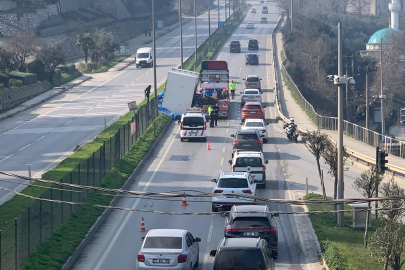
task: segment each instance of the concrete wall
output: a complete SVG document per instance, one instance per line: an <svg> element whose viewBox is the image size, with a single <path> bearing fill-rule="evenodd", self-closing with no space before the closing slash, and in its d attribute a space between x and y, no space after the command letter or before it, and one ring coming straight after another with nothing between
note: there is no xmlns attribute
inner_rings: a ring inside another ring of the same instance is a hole
<svg viewBox="0 0 405 270"><path fill-rule="evenodd" d="M111 14L113 16L118 19L130 18L132 14L130 14L125 6L124 0L60 0L60 4L61 12L65 12L77 10L80 8L84 8L93 9Z"/></svg>

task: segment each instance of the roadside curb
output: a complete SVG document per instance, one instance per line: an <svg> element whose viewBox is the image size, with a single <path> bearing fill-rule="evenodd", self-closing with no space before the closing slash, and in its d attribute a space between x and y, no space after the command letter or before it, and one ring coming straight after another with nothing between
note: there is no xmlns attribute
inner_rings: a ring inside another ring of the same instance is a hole
<svg viewBox="0 0 405 270"><path fill-rule="evenodd" d="M8 115L1 116L0 114L0 121L10 118L16 115L21 112L28 110L37 106L38 105L43 103L59 95L60 94L65 92L76 86L81 84L86 81L92 78L93 77L89 76L84 75L80 77L72 81L80 80L79 78L84 77L80 82L76 83L69 82L61 86L52 88L53 89L47 90L50 91L54 89L55 89L59 90L47 97L35 103L23 108L22 109L12 113L8 114L5 112ZM44 92L45 93L48 91Z"/></svg>
<svg viewBox="0 0 405 270"><path fill-rule="evenodd" d="M133 61L130 61L124 64L123 62L117 63L118 64L110 68L107 72L112 72L121 71L128 67L129 66L135 63L135 60L131 60ZM133 57L132 56L132 55L128 57L129 58ZM126 60L125 58L124 62ZM118 66L120 67L117 67Z"/></svg>
<svg viewBox="0 0 405 270"><path fill-rule="evenodd" d="M96 221L80 244L66 262L60 270L67 270L71 269L81 254L91 241L97 232L109 216L113 209L107 208L103 213ZM143 158L124 184L121 189L123 190L127 190L131 184L135 183L135 177L139 174L141 169L143 169L144 165L148 160L163 137L163 136L167 131L171 124L173 120L171 118L165 126L147 153ZM116 206L122 197L116 195L112 201L111 200L110 206Z"/></svg>

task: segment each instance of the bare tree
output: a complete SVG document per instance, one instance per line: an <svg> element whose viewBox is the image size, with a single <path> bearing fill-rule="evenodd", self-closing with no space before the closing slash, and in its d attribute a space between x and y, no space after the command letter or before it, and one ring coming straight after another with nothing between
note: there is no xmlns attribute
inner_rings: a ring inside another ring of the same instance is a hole
<svg viewBox="0 0 405 270"><path fill-rule="evenodd" d="M379 169L373 166L372 168L362 173L360 177L356 178L354 182L353 187L367 199L374 197L375 194L380 184L384 177L384 176ZM371 202L368 202L368 210L366 216L366 222L364 240L364 247L367 248L368 244L368 225L370 220L370 216Z"/></svg>
<svg viewBox="0 0 405 270"><path fill-rule="evenodd" d="M329 139L328 135L317 130L318 131L313 131L308 133L307 136L306 143L305 145L310 152L315 157L317 165L319 176L322 182L322 178L320 164L320 159L322 155L323 152L325 151L326 145Z"/></svg>
<svg viewBox="0 0 405 270"><path fill-rule="evenodd" d="M346 7L348 11L355 13L359 15L364 15L369 13L371 7L372 1L373 0L349 0Z"/></svg>
<svg viewBox="0 0 405 270"><path fill-rule="evenodd" d="M16 31L10 38L5 41L5 47L11 54L14 62L17 64L19 71L24 71L24 66L28 57L35 56L38 49L38 43L34 33L22 31Z"/></svg>
<svg viewBox="0 0 405 270"><path fill-rule="evenodd" d="M394 270L400 270L405 263L405 259L402 255L404 249L405 237L405 228L403 222L388 222L385 226L378 228L370 239L370 243L371 255L379 258L380 262L384 262L384 270L386 270L388 265Z"/></svg>
<svg viewBox="0 0 405 270"><path fill-rule="evenodd" d="M380 212L383 218L387 222L395 222L400 221L405 214L405 199L399 199L397 200L386 200L382 201L382 208L390 208L390 210L381 210ZM383 197L398 196L405 196L405 190L399 186L396 182L393 177L388 182L383 184L381 194Z"/></svg>

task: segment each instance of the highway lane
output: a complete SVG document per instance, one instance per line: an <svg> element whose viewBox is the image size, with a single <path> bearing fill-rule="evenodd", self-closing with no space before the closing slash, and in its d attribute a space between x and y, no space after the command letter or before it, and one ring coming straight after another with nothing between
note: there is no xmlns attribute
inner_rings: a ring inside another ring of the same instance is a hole
<svg viewBox="0 0 405 270"><path fill-rule="evenodd" d="M240 94L231 103L231 120L219 120L219 126L208 130L211 151L205 151L206 144L199 142L180 142L178 124L172 124L169 130L138 177L131 190L156 192L192 190L199 192L211 192L214 185L209 180L218 176L218 172L231 170L227 162L231 157L232 148L230 135L239 128ZM201 216L175 216L133 212L114 211L81 256L73 269L134 269L136 262L136 255L141 245L141 238L145 233L139 232L141 218L144 217L146 229L161 228L182 228L190 230L194 236L203 238L200 244L200 269L212 269L213 258L208 256L210 250L215 249L223 236L224 218L219 215ZM268 184L266 189L259 190L257 195L266 198L289 198L287 187L283 154L277 150L278 144L285 140L284 136L277 131L274 108L272 104L274 80L271 76L272 65L267 60L271 58L270 43L270 33L275 26L278 15L275 5L267 4L272 12L267 16L271 23L264 25L257 24L254 30L245 29L245 25L241 26L229 40L241 40L243 51L247 52L247 39L252 38L259 39L261 47L259 51L262 60L260 66L244 66L244 54L230 54L226 45L217 58L228 61L232 78L238 79L237 90L243 89L241 77L248 74L257 74L263 78L264 102L271 106L266 111L268 120L272 123L269 126L269 136L273 138L272 142L264 146L265 155L270 161L266 168ZM305 269L299 237L299 229L293 216L282 216L276 219L279 232L279 257L276 264L277 269ZM119 206L141 209L181 212L211 212L211 200L202 199L188 199L189 207L180 206L180 201L168 201L128 198L120 200ZM291 206L273 204L269 206L273 210L292 211ZM261 14L248 14L246 21L252 20L258 23ZM256 4L257 9L262 5Z"/></svg>
<svg viewBox="0 0 405 270"><path fill-rule="evenodd" d="M24 112L2 122L0 126L0 170L28 176L27 167L31 166L33 176L37 177L54 166L66 157L70 155L72 150L77 144L82 145L91 140L104 128L104 118L110 124L127 111L127 102L134 100L143 101L143 91L146 86L153 83L153 69L147 68L139 69L132 66L120 72L109 72L104 75L104 80L100 80L100 84L96 87L90 88L85 84L74 88L61 95L35 108ZM159 84L163 83L169 70L179 65L180 61L179 30L177 29L157 39L157 80ZM183 26L184 59L194 51L194 20ZM198 29L198 45L208 38L208 24L207 13L198 17L197 21ZM10 189L21 190L25 187L19 179L11 179L16 183L1 182L1 186ZM217 11L211 13L211 32L217 28ZM12 197L12 194L5 191L0 191L0 203L3 203ZM0 180L12 180L1 175ZM220 17L224 18L224 9L222 8Z"/></svg>

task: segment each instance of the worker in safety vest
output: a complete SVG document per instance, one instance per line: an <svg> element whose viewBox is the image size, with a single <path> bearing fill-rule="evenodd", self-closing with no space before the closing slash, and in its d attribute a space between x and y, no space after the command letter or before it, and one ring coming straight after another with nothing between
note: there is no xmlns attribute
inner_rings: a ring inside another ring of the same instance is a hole
<svg viewBox="0 0 405 270"><path fill-rule="evenodd" d="M208 114L210 117L210 127L214 127L214 117L213 119L212 115L214 111L213 107L212 109L212 104L208 109Z"/></svg>
<svg viewBox="0 0 405 270"><path fill-rule="evenodd" d="M236 85L233 81L232 79L231 82L229 84L229 88L231 92L232 99L234 99L235 95Z"/></svg>

